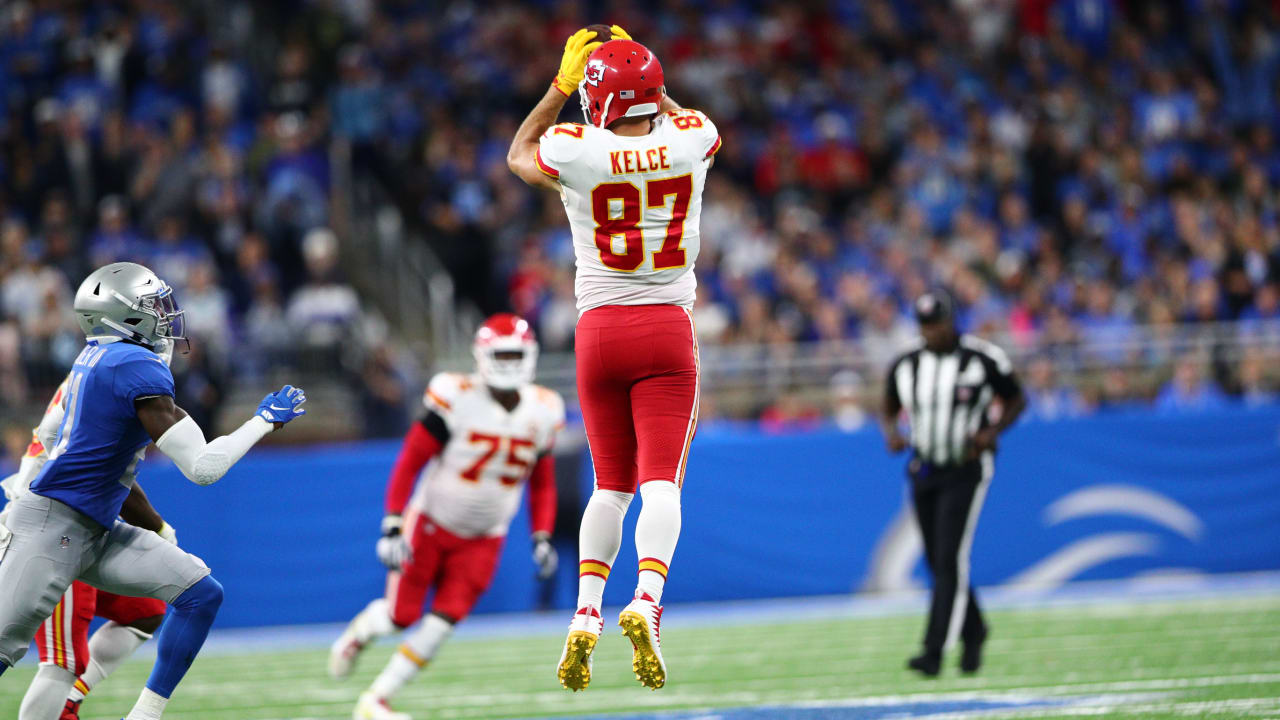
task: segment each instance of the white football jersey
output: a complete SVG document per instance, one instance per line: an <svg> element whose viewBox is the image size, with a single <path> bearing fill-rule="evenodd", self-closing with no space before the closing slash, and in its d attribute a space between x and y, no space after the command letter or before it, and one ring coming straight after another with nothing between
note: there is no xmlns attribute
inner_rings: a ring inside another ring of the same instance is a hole
<svg viewBox="0 0 1280 720"><path fill-rule="evenodd" d="M31 484L49 459L49 452L55 443L65 412L66 392L69 379L69 375L60 385L51 399L39 424L33 431L32 439L20 463L18 471L0 481L0 489L10 503L28 492ZM138 465L145 456L146 447L137 452L134 460L127 468L120 482L129 485L136 481L136 473ZM4 512L8 509L9 505L5 505ZM0 518L5 513L0 510Z"/></svg>
<svg viewBox="0 0 1280 720"><path fill-rule="evenodd" d="M485 537L504 536L519 506L523 487L539 457L550 451L565 419L564 402L557 392L532 384L519 389L520 403L510 413L494 399L478 375L439 373L430 382L423 401L426 407L444 419L450 438L438 456L429 463L418 480L409 508L410 514L423 513L449 531L461 537Z"/></svg>
<svg viewBox="0 0 1280 720"><path fill-rule="evenodd" d="M0 488L10 502L16 500L27 492L31 484L49 458L49 448L53 443L64 415L63 402L68 381L64 379L52 398L38 427L33 430L32 439L20 463L18 471L0 481Z"/></svg>
<svg viewBox="0 0 1280 720"><path fill-rule="evenodd" d="M535 160L541 171L559 181L575 247L576 263L575 288L579 313L604 305L675 304L692 309L697 282L693 270L700 248L699 224L705 178L713 156L721 146L717 127L699 110L680 109L657 115L651 133L638 137L622 136L594 126L567 123L553 126L542 136Z"/></svg>

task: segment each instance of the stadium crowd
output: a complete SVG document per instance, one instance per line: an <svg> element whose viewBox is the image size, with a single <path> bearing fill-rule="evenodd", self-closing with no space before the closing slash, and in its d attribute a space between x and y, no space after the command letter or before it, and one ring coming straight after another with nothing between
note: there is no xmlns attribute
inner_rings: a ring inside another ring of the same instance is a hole
<svg viewBox="0 0 1280 720"><path fill-rule="evenodd" d="M298 0L276 3L16 0L0 14L0 402L48 392L80 348L69 301L79 279L96 264L126 258L147 262L177 286L199 349L184 361L182 387L212 414L225 385L279 364L314 362L342 367L373 405L393 405L408 370L378 350L376 311L344 279L338 248L360 241L333 233L331 143L344 144L356 179L380 188L454 275L460 299L487 312L508 307L534 320L546 350L570 350L574 321L571 242L558 200L531 192L507 171L503 158L517 124L550 82L565 36L587 22L617 21L662 58L671 96L712 116L725 139L706 189L696 317L703 343L725 345L855 341L874 366L913 336L908 301L931 285L949 286L960 301L964 328L1004 337L1034 358L1027 368L1035 414L1079 412L1138 395L1172 408L1275 400L1280 289L1280 113L1280 3L1242 0L885 0L763 3L734 0L632 4ZM1091 388L1055 379L1055 362L1083 347L1120 346L1144 327L1196 327L1237 320L1234 332L1272 333L1271 344L1219 363L1189 356L1124 358L1164 369L1149 389L1108 373Z"/></svg>

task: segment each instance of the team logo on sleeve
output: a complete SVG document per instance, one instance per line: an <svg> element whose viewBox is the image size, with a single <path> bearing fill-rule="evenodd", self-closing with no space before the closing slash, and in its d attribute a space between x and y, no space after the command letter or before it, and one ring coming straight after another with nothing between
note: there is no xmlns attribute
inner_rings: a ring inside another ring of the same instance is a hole
<svg viewBox="0 0 1280 720"><path fill-rule="evenodd" d="M587 64L584 70L584 78L585 82L593 86L598 86L603 79L604 73L607 67L603 61L599 59L592 59Z"/></svg>

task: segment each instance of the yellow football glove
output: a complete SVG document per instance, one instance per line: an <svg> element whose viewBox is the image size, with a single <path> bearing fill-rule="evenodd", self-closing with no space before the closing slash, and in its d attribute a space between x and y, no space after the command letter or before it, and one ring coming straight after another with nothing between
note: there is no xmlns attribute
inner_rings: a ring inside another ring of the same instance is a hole
<svg viewBox="0 0 1280 720"><path fill-rule="evenodd" d="M611 25L611 40L632 40L631 36L622 28L618 25Z"/></svg>
<svg viewBox="0 0 1280 720"><path fill-rule="evenodd" d="M583 28L574 33L567 40L559 71L552 85L567 97L577 89L583 78L586 61L590 54L604 42L592 40L598 34L594 31Z"/></svg>

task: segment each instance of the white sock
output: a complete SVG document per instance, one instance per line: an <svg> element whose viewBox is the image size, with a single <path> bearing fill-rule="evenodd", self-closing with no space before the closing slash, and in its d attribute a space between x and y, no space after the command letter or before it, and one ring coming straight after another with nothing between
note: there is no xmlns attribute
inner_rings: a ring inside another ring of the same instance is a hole
<svg viewBox="0 0 1280 720"><path fill-rule="evenodd" d="M73 673L57 665L41 663L22 700L18 714L18 720L56 720L64 707L68 692L74 684L76 677Z"/></svg>
<svg viewBox="0 0 1280 720"><path fill-rule="evenodd" d="M635 542L639 564L637 588L651 596L655 602L660 602L667 575L668 568L675 550L681 526L680 488L670 481L651 481L641 484L642 507L635 528Z"/></svg>
<svg viewBox="0 0 1280 720"><path fill-rule="evenodd" d="M389 605L385 598L379 598L372 601L357 616L353 624L353 629L358 640L362 643L367 643L373 639L394 633L396 628L391 618Z"/></svg>
<svg viewBox="0 0 1280 720"><path fill-rule="evenodd" d="M383 670L370 686L370 692L380 699L390 699L410 680L433 659L439 648L452 632L453 624L434 614L429 614L415 630L409 634Z"/></svg>
<svg viewBox="0 0 1280 720"><path fill-rule="evenodd" d="M69 694L69 699L75 701L83 701L84 697L100 682L113 672L144 643L152 636L140 630L109 621L97 630L89 640L90 660L86 669Z"/></svg>
<svg viewBox="0 0 1280 720"><path fill-rule="evenodd" d="M620 547L624 516L634 494L596 489L589 500L581 521L579 541L579 590L577 604L579 608L589 605L600 609L606 580Z"/></svg>
<svg viewBox="0 0 1280 720"><path fill-rule="evenodd" d="M136 703L124 720L161 720L168 698L163 697L144 687Z"/></svg>

